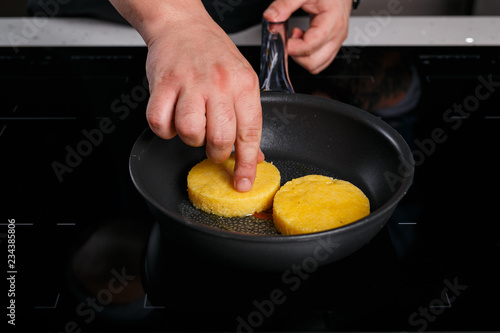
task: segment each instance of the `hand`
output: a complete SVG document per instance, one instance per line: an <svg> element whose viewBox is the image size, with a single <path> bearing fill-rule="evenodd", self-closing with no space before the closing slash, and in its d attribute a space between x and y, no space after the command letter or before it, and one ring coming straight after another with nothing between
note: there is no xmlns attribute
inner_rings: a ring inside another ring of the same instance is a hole
<svg viewBox="0 0 500 333"><path fill-rule="evenodd" d="M193 146L206 145L207 157L215 163L221 163L229 157L234 145L236 161L234 175L234 187L240 191L247 191L252 188L255 177L257 163L263 161L264 155L259 149L262 129L262 114L258 78L254 70L223 30L211 18L199 0L161 1L148 0L138 5L139 0L130 0L129 4L136 7L127 15L126 9L122 10L146 41L148 48L146 71L150 88L150 97L146 113L147 119L153 132L164 139L170 139L177 135L187 144ZM156 3L151 12L143 13L151 3ZM116 0L117 8L123 5L124 0ZM135 18L138 14L140 19Z"/></svg>
<svg viewBox="0 0 500 333"><path fill-rule="evenodd" d="M299 64L311 73L316 74L325 69L334 59L339 50L342 43L347 37L350 13L352 8L352 0L275 0L264 13L264 18L269 21L274 22L280 22L288 20L293 13L300 8L307 12L311 15L310 27L305 32L298 28L294 28L288 41L287 46L288 54Z"/></svg>

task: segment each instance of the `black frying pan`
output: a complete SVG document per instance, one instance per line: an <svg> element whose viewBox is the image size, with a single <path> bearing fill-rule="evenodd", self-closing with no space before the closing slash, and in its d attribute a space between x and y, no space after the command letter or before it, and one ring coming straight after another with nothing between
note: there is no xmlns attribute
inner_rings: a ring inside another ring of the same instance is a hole
<svg viewBox="0 0 500 333"><path fill-rule="evenodd" d="M309 174L323 174L352 182L368 196L371 206L371 212L367 217L348 225L335 229L311 234L287 236L278 234L270 221L251 216L239 219L223 218L204 213L194 208L188 200L186 180L188 172L195 164L206 158L204 148L188 147L177 137L171 140L163 140L156 136L148 129L138 138L131 152L130 165L131 176L136 187L148 203L163 232L168 233L179 241L179 251L191 250L231 265L252 269L285 271L294 265L315 266L326 264L345 257L364 246L379 232L411 185L413 177L413 161L411 152L405 141L394 129L378 118L355 107L327 99L306 95L264 90L277 90L292 91L287 75L283 41L278 30L281 26L263 22L263 59L261 69L263 124L261 148L268 161L272 161L280 170L283 183L294 178Z"/></svg>

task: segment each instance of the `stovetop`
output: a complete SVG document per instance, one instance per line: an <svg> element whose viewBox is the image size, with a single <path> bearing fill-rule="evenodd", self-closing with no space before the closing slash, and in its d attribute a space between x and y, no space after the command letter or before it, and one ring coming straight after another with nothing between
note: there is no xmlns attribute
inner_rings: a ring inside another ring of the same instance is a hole
<svg viewBox="0 0 500 333"><path fill-rule="evenodd" d="M144 68L146 49L141 47L38 48L0 49L0 136L2 200L0 211L0 265L2 277L2 331L34 331L67 332L96 331L196 331L474 331L499 330L498 314L500 242L497 231L497 189L500 183L497 147L500 140L499 47L460 48L456 47L343 48L332 66L318 76L309 75L291 62L290 75L296 90L367 106L408 84L402 78L408 71L418 73L420 97L407 112L382 117L404 136L412 148L416 164L415 183L384 229L366 246L349 257L327 266L307 270L296 267L277 273L241 271L202 259L195 254L179 251L167 233L161 233L145 203L132 184L128 171L129 152L136 138L147 126L144 114L148 96ZM383 71L374 59L388 53L403 55L406 70ZM257 71L259 47L240 48Z"/></svg>

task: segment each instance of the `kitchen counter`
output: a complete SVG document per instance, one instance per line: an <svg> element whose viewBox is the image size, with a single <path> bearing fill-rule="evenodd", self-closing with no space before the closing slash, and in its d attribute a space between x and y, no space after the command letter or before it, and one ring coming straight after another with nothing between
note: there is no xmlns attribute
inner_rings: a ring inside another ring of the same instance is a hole
<svg viewBox="0 0 500 333"><path fill-rule="evenodd" d="M463 46L467 45L486 46L500 45L500 17L439 16L417 17L395 17L381 15L379 16L351 17L349 35L343 46ZM82 18L24 18L0 18L0 47L73 46L141 46L145 44L139 34L129 26L98 20ZM242 46L260 45L260 24L243 31L229 35L236 44ZM307 27L308 20L304 17L292 19L291 26Z"/></svg>

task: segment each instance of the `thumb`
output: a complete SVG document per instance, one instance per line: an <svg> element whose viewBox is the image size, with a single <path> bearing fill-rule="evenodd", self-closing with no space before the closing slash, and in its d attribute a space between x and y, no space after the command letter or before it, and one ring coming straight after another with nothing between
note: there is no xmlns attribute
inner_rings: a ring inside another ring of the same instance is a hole
<svg viewBox="0 0 500 333"><path fill-rule="evenodd" d="M270 5L264 12L263 15L264 19L271 22L282 22L288 20L293 13L300 8L307 0L274 0Z"/></svg>

